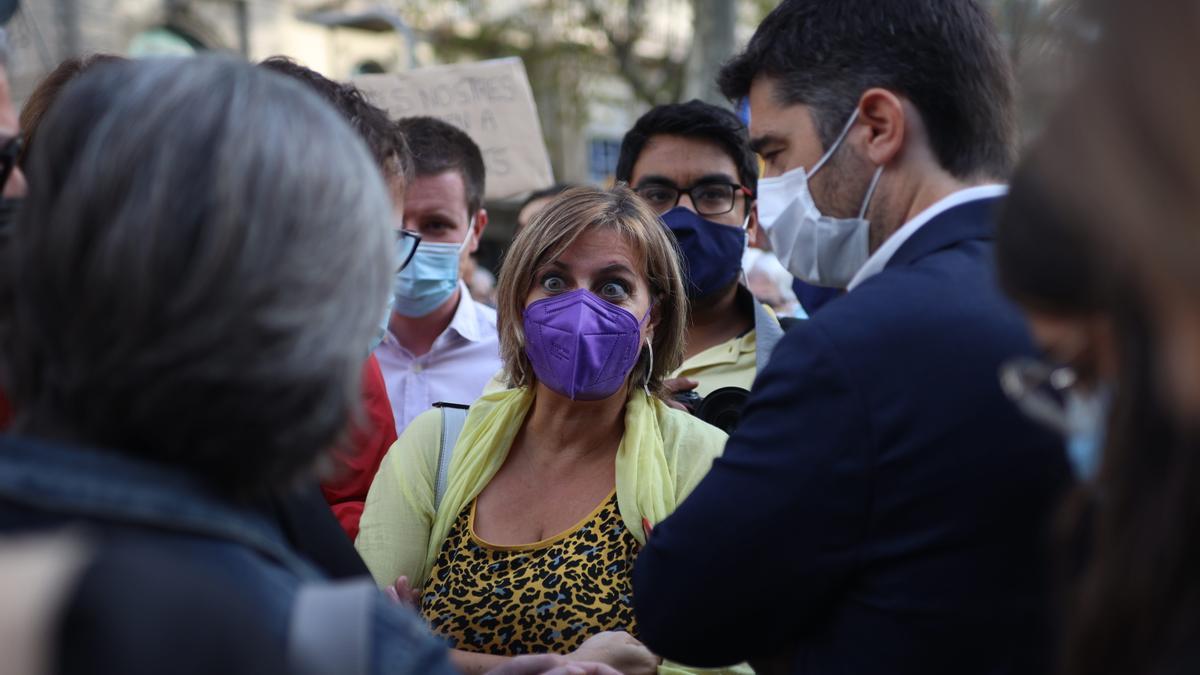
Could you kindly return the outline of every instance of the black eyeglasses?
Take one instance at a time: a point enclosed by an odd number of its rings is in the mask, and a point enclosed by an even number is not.
[[[638,187],[634,191],[660,215],[676,207],[683,194],[688,194],[697,214],[704,216],[713,216],[725,214],[733,210],[738,196],[753,197],[752,193],[749,189],[735,183],[705,182],[686,188],[680,188],[663,184],[651,184]]]
[[[5,142],[0,147],[0,190],[4,187],[11,176],[16,166],[17,160],[23,147],[23,141],[21,135],[16,135]]]
[[[422,238],[420,234],[409,230],[395,230],[395,259],[399,262],[396,271],[403,270],[409,263],[413,257],[420,243]]]

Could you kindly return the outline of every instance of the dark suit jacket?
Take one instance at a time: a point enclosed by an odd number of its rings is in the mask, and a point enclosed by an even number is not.
[[[995,200],[980,200],[953,208],[932,219],[899,249],[883,272],[789,331],[756,383],[740,425],[708,476],[672,516],[656,527],[635,568],[635,600],[641,638],[655,653],[691,665],[715,667],[791,648],[794,673],[1034,675],[1048,670],[1048,520],[1071,475],[1059,439],[1025,419],[1002,393],[997,376],[1002,361],[1035,351],[1020,315],[999,293],[992,271],[990,232]]]

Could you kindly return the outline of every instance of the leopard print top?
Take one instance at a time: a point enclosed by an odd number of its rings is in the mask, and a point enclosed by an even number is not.
[[[602,631],[623,630],[637,636],[632,597],[632,571],[640,547],[620,516],[615,492],[591,514],[573,528],[552,538],[524,546],[495,546],[474,535],[475,501],[465,508],[454,524],[436,560],[421,597],[421,608],[433,631],[449,639],[453,647],[467,651],[507,656],[535,653],[570,653],[589,637]]]

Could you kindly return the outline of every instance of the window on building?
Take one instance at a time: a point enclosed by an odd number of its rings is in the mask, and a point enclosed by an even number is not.
[[[606,184],[611,181],[614,175],[619,155],[621,143],[619,139],[605,138],[591,138],[589,142],[589,177],[592,182],[599,184]]]

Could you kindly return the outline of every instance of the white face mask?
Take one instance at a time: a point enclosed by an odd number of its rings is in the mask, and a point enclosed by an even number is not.
[[[857,218],[835,218],[823,215],[816,205],[808,188],[808,182],[828,161],[844,141],[858,116],[856,109],[840,135],[810,172],[801,167],[777,177],[761,179],[758,183],[758,220],[767,233],[776,256],[795,277],[815,285],[845,289],[869,258],[869,221],[864,217],[883,170],[882,165],[876,170]]]

